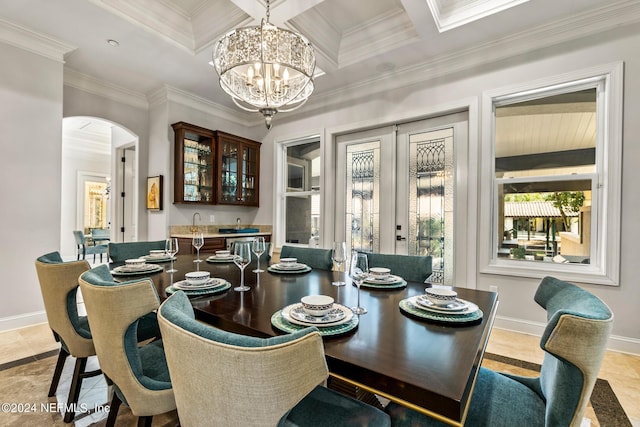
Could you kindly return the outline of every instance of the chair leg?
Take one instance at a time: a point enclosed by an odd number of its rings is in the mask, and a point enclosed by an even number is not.
[[[75,416],[75,407],[78,401],[81,386],[83,378],[83,374],[87,363],[87,358],[77,358],[76,361],[71,385],[67,402],[67,412],[65,413],[64,420],[65,423],[70,423]]]
[[[52,379],[50,388],[48,393],[48,397],[52,397],[55,395],[64,366],[66,360],[69,354],[65,349],[61,347],[60,350]]]
[[[114,427],[118,412],[120,406],[122,402],[114,391],[110,406],[107,420],[106,427]]]
[[[138,427],[151,427],[152,425],[152,416],[144,416],[138,418]]]

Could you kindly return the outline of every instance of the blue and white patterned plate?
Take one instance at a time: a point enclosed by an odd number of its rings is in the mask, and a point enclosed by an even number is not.
[[[144,256],[141,258],[145,259],[145,262],[152,263],[162,263],[169,262],[173,259],[174,260],[178,259],[176,257],[164,256],[160,257],[152,256],[146,255],[148,256]]]
[[[231,284],[225,281],[225,282],[219,285],[215,286],[211,288],[203,289],[198,289],[190,290],[178,289],[172,285],[165,288],[165,294],[170,295],[180,290],[184,292],[187,296],[192,297],[197,297],[207,295],[213,295],[221,293],[226,291],[231,288]]]
[[[407,282],[397,276],[393,277],[398,277],[399,281],[393,282],[386,282],[376,283],[379,281],[364,281],[361,286],[361,288],[366,289],[389,290],[395,289],[399,289],[403,288],[407,286]],[[355,283],[351,283],[355,286]]]
[[[463,324],[480,321],[483,316],[483,312],[476,306],[476,311],[461,313],[447,313],[437,312],[424,308],[415,301],[420,295],[400,300],[399,307],[402,312],[416,318],[428,320],[436,322],[451,324]]]
[[[306,273],[312,270],[312,268],[304,264],[304,268],[295,270],[287,269],[283,270],[283,269],[274,268],[274,266],[270,266],[266,269],[270,272],[280,274],[297,274]]]
[[[211,256],[206,259],[207,262],[214,263],[232,263],[234,259],[234,256],[225,257],[221,257]]]
[[[292,333],[310,326],[314,326],[317,327],[321,335],[327,337],[343,335],[352,331],[359,325],[359,316],[352,315],[351,319],[344,323],[336,324],[332,324],[325,326],[306,324],[308,325],[301,325],[292,323],[285,319],[282,314],[283,310],[279,310],[272,315],[271,320],[272,325],[277,329],[284,332]],[[350,309],[345,307],[346,311]]]
[[[127,276],[144,275],[153,274],[158,272],[163,271],[163,267],[158,265],[144,264],[143,268],[134,268],[123,266],[116,267],[110,272],[114,276]]]
[[[285,319],[291,323],[306,326],[312,326],[310,325],[321,327],[330,326],[334,326],[339,324],[348,322],[354,314],[349,308],[339,304],[334,304],[334,308],[330,312],[323,316],[313,316],[306,313],[301,303],[298,303],[287,306],[282,310],[282,314]]]

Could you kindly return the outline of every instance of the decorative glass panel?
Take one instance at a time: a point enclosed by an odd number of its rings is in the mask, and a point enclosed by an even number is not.
[[[451,285],[453,276],[453,229],[454,189],[453,128],[413,134],[409,136],[410,148],[409,171],[409,255],[429,255],[433,257],[433,274],[430,280]]]
[[[346,226],[351,228],[346,230],[346,237],[352,239],[348,243],[349,249],[367,252],[379,252],[380,226],[379,222],[380,184],[380,141],[361,143],[347,146],[347,162],[346,181],[347,185]]]

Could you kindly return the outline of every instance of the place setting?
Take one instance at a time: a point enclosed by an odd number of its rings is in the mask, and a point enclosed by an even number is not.
[[[148,255],[142,257],[146,263],[164,263],[169,262],[176,259],[176,258],[167,253],[165,250],[151,250]]]
[[[270,272],[280,274],[294,274],[307,273],[313,269],[307,265],[303,263],[298,262],[297,258],[281,258],[279,262],[271,265],[266,269]]]
[[[334,302],[332,297],[324,295],[310,295],[301,298],[300,302],[286,306],[272,315],[271,320],[272,325],[279,330],[291,333],[310,326],[316,326],[322,336],[331,336],[342,335],[355,329],[359,323],[359,319],[350,308]]]
[[[370,267],[369,272],[362,282],[361,287],[367,289],[389,290],[394,289],[401,289],[407,286],[407,282],[402,277],[391,274],[391,270],[389,268],[379,267]]]
[[[120,266],[116,267],[111,270],[111,274],[114,276],[123,276],[144,275],[151,274],[163,271],[163,267],[158,265],[152,264],[147,264],[145,258],[137,258],[133,259],[129,259],[125,260],[125,265]]]
[[[404,299],[399,303],[400,310],[410,316],[437,322],[457,324],[463,324],[480,321],[484,315],[477,305],[472,302],[458,298],[456,291],[446,288],[433,287],[425,289],[425,294],[418,295]]]
[[[185,274],[185,279],[174,283],[166,288],[165,287],[165,292],[168,296],[180,290],[183,291],[190,297],[197,297],[201,296],[221,293],[227,291],[232,285],[224,279],[220,278],[214,278],[210,277],[210,272],[206,271],[194,271]]]
[[[217,250],[214,255],[210,256],[206,259],[206,262],[213,263],[231,263],[234,261],[235,255],[233,254],[228,250]]]

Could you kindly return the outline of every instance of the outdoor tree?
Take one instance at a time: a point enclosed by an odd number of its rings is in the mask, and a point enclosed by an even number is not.
[[[568,213],[574,212],[578,212],[583,205],[585,200],[584,192],[555,192],[549,194],[547,200],[552,201],[554,206],[559,209],[566,230],[570,230],[570,226]]]

